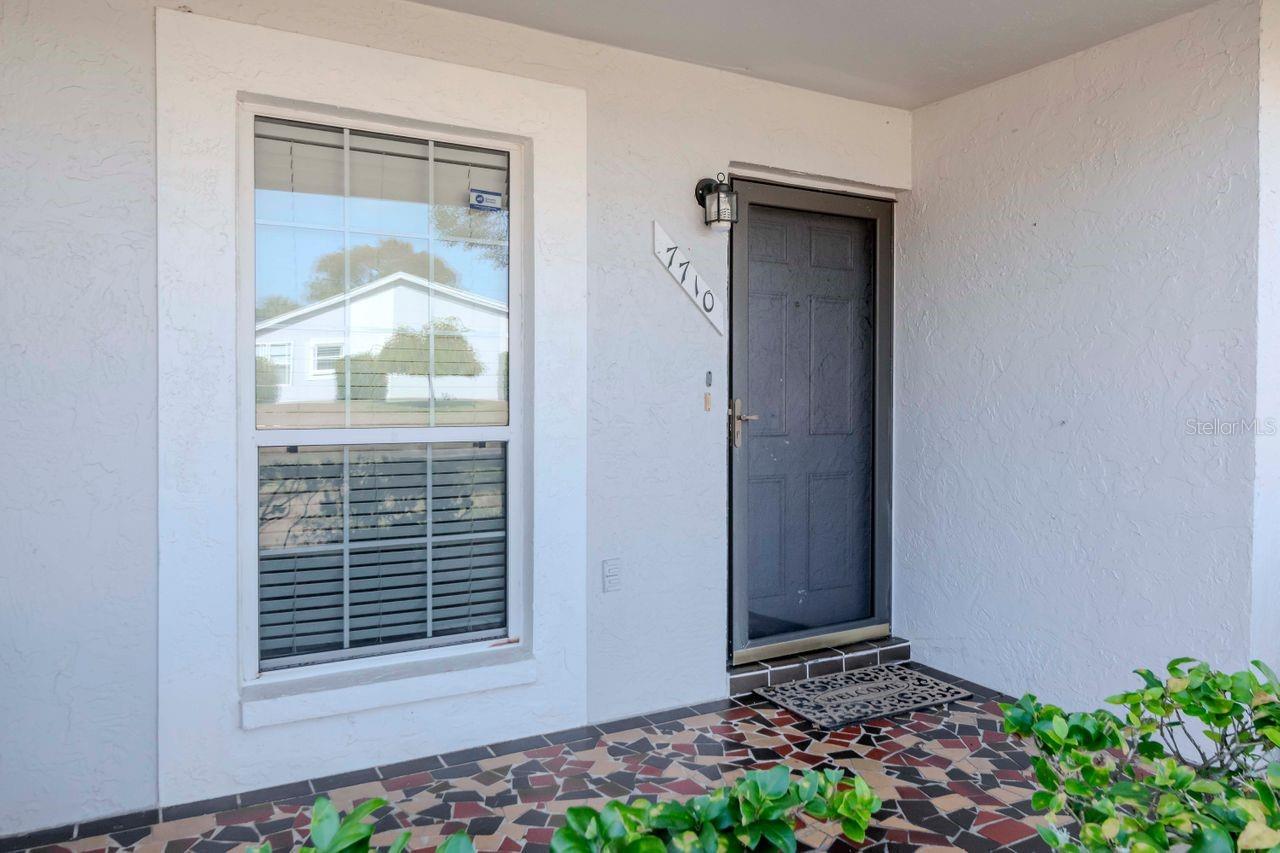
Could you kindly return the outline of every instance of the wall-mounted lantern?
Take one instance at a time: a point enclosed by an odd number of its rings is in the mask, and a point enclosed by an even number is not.
[[[695,197],[704,212],[704,222],[715,231],[728,231],[733,223],[738,222],[738,197],[727,182],[724,173],[718,173],[717,179],[703,178],[695,186]]]

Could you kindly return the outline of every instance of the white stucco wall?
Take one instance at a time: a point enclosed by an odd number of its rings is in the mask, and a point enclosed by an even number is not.
[[[0,511],[13,558],[2,562],[6,594],[0,601],[0,673],[9,687],[0,700],[0,834],[152,806],[157,802],[156,547],[155,5],[149,0],[1,0],[0,138],[4,347],[10,358],[11,414],[2,421],[21,461],[11,475],[24,499]],[[905,113],[393,0],[185,0],[194,12],[578,87],[586,91],[588,216],[587,549],[585,564],[560,567],[585,583],[588,620],[586,722],[714,698],[725,693],[726,581],[724,428],[726,339],[716,335],[651,258],[651,221],[656,218],[681,243],[703,277],[725,285],[727,239],[703,228],[691,192],[696,179],[741,162],[891,188],[909,185],[910,117]],[[319,772],[371,763],[351,731],[389,721],[406,728],[416,706],[398,706],[341,729]],[[600,593],[599,561],[622,558],[622,590]],[[510,727],[488,726],[450,745],[458,748],[517,734]],[[713,413],[703,412],[704,376],[714,372]],[[296,729],[304,745],[320,728],[305,724]]]
[[[1187,435],[1185,420],[1250,418],[1255,412],[1255,308],[1257,265],[1258,6],[1228,0],[914,112],[913,190],[900,207],[896,334],[895,633],[911,638],[917,659],[1009,692],[1031,690],[1065,704],[1095,703],[1132,679],[1129,670],[1184,654],[1204,656],[1227,668],[1245,664],[1250,645],[1253,437]]]
[[[1273,418],[1280,424],[1280,337],[1280,134],[1280,0],[1262,0],[1260,14],[1259,59],[1259,182],[1256,407],[1257,419]],[[1254,526],[1253,536],[1252,655],[1273,663],[1280,662],[1280,522],[1280,434],[1260,435],[1255,439]]]

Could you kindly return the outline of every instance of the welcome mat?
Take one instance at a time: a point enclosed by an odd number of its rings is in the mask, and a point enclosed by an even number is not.
[[[899,664],[890,664],[867,667],[756,690],[757,694],[797,714],[824,729],[836,729],[865,720],[886,717],[921,708],[940,705],[973,695],[960,688]]]

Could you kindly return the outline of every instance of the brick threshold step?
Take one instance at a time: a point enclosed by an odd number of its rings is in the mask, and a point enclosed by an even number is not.
[[[730,696],[745,695],[760,687],[773,686],[823,675],[827,675],[880,664],[905,662],[911,660],[909,640],[893,636],[807,652],[769,660],[730,667]]]

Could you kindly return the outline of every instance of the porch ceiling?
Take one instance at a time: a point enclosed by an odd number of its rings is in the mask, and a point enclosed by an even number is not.
[[[751,76],[866,101],[905,108],[920,106],[1042,64],[1207,4],[1206,0],[950,0],[803,0],[697,0],[463,0],[430,0],[429,4],[538,29],[747,74]]]

